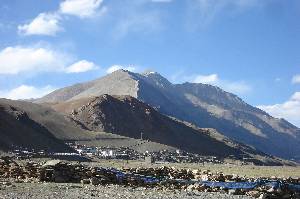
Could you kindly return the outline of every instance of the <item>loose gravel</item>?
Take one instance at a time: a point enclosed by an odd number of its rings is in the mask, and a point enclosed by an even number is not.
[[[42,183],[13,183],[13,184],[0,187],[0,199],[60,199],[64,198],[71,199],[92,199],[96,198],[107,199],[138,199],[136,198],[145,199],[183,199],[181,198],[190,199],[253,199],[252,197],[246,196],[231,195],[219,193],[192,192],[176,190],[163,190],[155,188],[143,188],[139,187],[137,188],[127,187],[116,185],[100,186],[73,184]]]

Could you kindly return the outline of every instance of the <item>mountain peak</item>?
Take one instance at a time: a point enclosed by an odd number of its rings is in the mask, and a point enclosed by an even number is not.
[[[141,74],[145,76],[154,75],[161,75],[159,73],[154,71],[148,70],[144,72]]]
[[[173,85],[163,76],[157,72],[152,71],[148,71],[144,73],[141,74],[146,78],[146,80],[152,84],[161,88],[167,88]]]
[[[107,75],[118,74],[128,74],[126,75],[131,74],[132,74],[132,72],[128,70],[124,69],[120,69],[116,70],[109,74]]]

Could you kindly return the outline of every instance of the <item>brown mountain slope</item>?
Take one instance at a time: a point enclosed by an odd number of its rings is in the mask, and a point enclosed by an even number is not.
[[[103,131],[133,138],[140,138],[142,133],[143,138],[151,141],[167,145],[187,151],[203,155],[211,155],[223,158],[227,157],[231,155],[239,159],[243,157],[247,157],[249,158],[255,154],[261,157],[266,155],[244,145],[235,143],[223,137],[218,139],[215,138],[216,133],[208,129],[197,129],[161,114],[151,107],[133,97],[127,96],[117,96],[103,95],[98,97],[86,98],[57,104],[53,106],[55,110],[69,114],[72,119],[78,124],[90,130],[99,131]],[[269,157],[267,157],[267,160],[275,162]]]
[[[44,149],[53,152],[62,152],[73,151],[63,143],[66,141],[74,141],[78,143],[93,146],[128,147],[141,152],[150,151],[155,151],[167,149],[168,150],[176,150],[175,148],[157,143],[141,141],[142,140],[117,135],[104,132],[95,132],[79,128],[64,115],[55,111],[51,108],[44,106],[28,102],[15,100],[0,99],[0,150],[10,151],[16,147],[25,147],[31,149]]]
[[[73,151],[60,140],[54,137],[51,132],[48,131],[48,129],[31,119],[25,111],[17,107],[12,106],[8,104],[0,103],[0,149],[5,150],[15,149],[13,148],[18,147],[41,150],[42,149],[46,150],[50,152],[56,152]]]
[[[71,151],[69,147],[63,143],[66,141],[87,140],[94,140],[97,133],[93,132],[87,131],[77,127],[62,114],[55,111],[52,108],[29,102],[16,100],[0,99],[0,149],[9,150],[14,146],[18,146],[36,149],[46,149],[49,151],[63,152],[64,151]]]
[[[76,127],[73,123],[67,120],[63,114],[57,112],[51,108],[46,106],[41,105],[29,102],[16,100],[0,99],[0,105],[4,106],[13,107],[26,113],[30,119],[47,129],[52,134],[57,138],[61,140],[67,140],[86,139],[92,137],[89,132],[87,132],[81,129]]]

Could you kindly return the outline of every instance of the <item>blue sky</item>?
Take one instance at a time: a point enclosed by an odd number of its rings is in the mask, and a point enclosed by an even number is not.
[[[148,70],[157,71],[174,83],[178,83],[187,81],[213,84],[236,94],[252,105],[260,107],[276,117],[283,117],[300,127],[300,1],[294,0],[133,0],[1,0],[0,5],[0,97],[15,99],[37,97],[41,96],[57,88],[72,84],[97,78],[119,68],[124,68],[137,72]]]

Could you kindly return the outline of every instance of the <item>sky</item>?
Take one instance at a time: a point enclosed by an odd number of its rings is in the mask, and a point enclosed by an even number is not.
[[[149,70],[158,72],[174,83],[192,82],[212,84],[237,95],[250,104],[258,107],[279,118],[284,118],[300,128],[300,0],[294,0],[60,0],[0,0],[0,97],[15,99],[23,99],[40,97],[58,88],[98,78],[121,68],[136,72]]]

